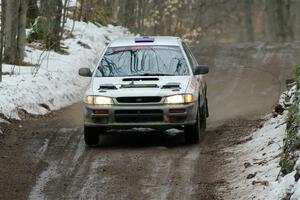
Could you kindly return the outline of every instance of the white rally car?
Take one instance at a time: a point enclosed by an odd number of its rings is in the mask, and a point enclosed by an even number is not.
[[[205,130],[208,113],[206,90],[206,84],[203,80],[203,75],[209,72],[208,66],[204,65],[199,65],[188,47],[180,38],[174,37],[142,37],[138,38],[130,37],[116,40],[110,43],[101,57],[98,64],[93,72],[88,68],[82,68],[78,71],[81,76],[92,77],[90,85],[85,94],[84,101],[84,137],[87,145],[94,145],[98,144],[99,138],[99,134],[105,134],[108,129],[116,129],[140,127],[163,129],[175,128],[184,129],[185,139],[187,143],[198,143],[200,132]]]

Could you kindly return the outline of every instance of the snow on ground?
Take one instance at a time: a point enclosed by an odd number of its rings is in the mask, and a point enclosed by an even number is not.
[[[295,179],[294,177],[296,173],[296,171],[294,171],[290,173],[283,177],[280,177],[279,180],[272,182],[271,183],[269,190],[266,196],[267,199],[274,200],[280,200],[284,199],[288,196],[286,195],[292,193],[295,183]],[[300,198],[295,198],[298,199]]]
[[[295,177],[300,167],[300,156],[294,167],[294,171],[284,176],[281,173],[281,168],[279,164],[283,150],[283,142],[286,135],[286,123],[288,111],[284,111],[282,115],[272,118],[272,115],[266,116],[265,121],[262,127],[243,140],[239,145],[228,148],[227,153],[236,155],[230,159],[230,164],[227,179],[232,190],[229,198],[241,199],[278,200],[289,198],[292,200],[300,200],[300,178],[297,183]],[[287,91],[282,94],[279,99],[279,103],[283,108],[294,103],[296,88],[295,84]]]
[[[235,197],[235,199],[274,199],[272,198],[268,198],[267,194],[271,187],[272,183],[276,181],[280,171],[279,160],[280,162],[280,153],[282,152],[283,142],[285,135],[286,126],[285,121],[287,114],[286,110],[284,113],[276,118],[270,118],[264,124],[262,128],[252,133],[251,137],[247,137],[242,141],[247,141],[227,149],[228,153],[234,154],[230,161],[232,166],[228,168],[232,170],[228,172],[228,180],[230,185],[233,189],[230,198]]]
[[[69,0],[67,3],[69,4],[66,6],[70,7],[74,7],[79,6],[79,2],[78,4],[77,0]],[[63,1],[63,3],[66,3],[64,2],[67,0]]]
[[[18,110],[24,110],[31,114],[45,114],[52,110],[56,110],[79,101],[82,97],[82,92],[89,82],[89,78],[83,78],[78,75],[78,69],[82,67],[87,67],[94,68],[102,51],[110,40],[129,35],[128,30],[121,27],[117,27],[109,26],[100,28],[91,23],[76,22],[73,34],[76,37],[63,40],[63,46],[67,47],[67,51],[70,55],[64,55],[51,51],[42,53],[42,51],[28,46],[26,48],[26,55],[25,62],[35,64],[42,60],[40,68],[35,76],[36,67],[28,66],[19,67],[21,66],[3,65],[4,72],[13,72],[13,75],[4,75],[2,84],[0,82],[0,113],[7,118],[20,120]],[[71,30],[73,22],[69,20],[66,24],[66,29]]]

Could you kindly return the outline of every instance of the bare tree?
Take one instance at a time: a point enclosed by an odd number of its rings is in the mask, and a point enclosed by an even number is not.
[[[162,30],[163,25],[162,23],[163,13],[165,6],[165,2],[161,2],[161,4],[159,0],[154,0],[154,6],[152,12],[154,16],[153,15],[154,21],[153,29],[153,34],[156,35]]]
[[[243,2],[244,6],[243,11],[244,9],[245,23],[245,30],[244,28],[245,36],[245,40],[249,42],[253,42],[254,40],[254,30],[252,18],[253,16],[253,0],[244,0]]]
[[[83,13],[83,8],[85,5],[85,0],[78,0],[80,1],[80,5],[78,13],[78,14],[77,18],[78,16],[77,20],[80,21],[82,19]]]
[[[276,42],[283,42],[288,40],[292,40],[294,37],[294,33],[293,28],[291,22],[292,21],[291,16],[291,0],[265,0],[264,24],[265,30],[265,39],[269,41]]]
[[[70,0],[64,0],[63,9],[62,19],[62,23],[60,35],[60,41],[63,37],[64,31],[66,21],[66,17],[67,11],[69,4]]]
[[[75,27],[75,22],[77,15],[76,11],[78,3],[78,1],[76,0],[74,12],[73,10],[73,18],[72,27],[70,33],[70,35],[72,35]]]
[[[54,49],[55,51],[59,51],[60,49],[60,34],[61,28],[60,26],[62,14],[62,1],[60,0],[50,0],[52,1],[46,0],[41,0],[40,3],[41,22],[41,26],[43,37],[47,49]]]
[[[114,0],[113,4],[113,8],[112,13],[113,11],[112,16],[112,20],[114,24],[117,24],[118,22],[118,18],[120,10],[120,3],[119,1],[121,0]]]
[[[27,27],[29,27],[33,25],[35,21],[35,20],[39,15],[39,9],[37,4],[37,0],[28,0],[28,5],[27,20]]]
[[[7,63],[16,64],[20,64],[23,62],[25,49],[26,37],[25,28],[26,30],[26,18],[28,6],[28,0],[5,0],[6,7],[5,18],[4,34],[5,38],[4,43],[4,58]]]
[[[6,1],[2,1],[1,6],[1,11],[2,11],[0,16],[1,18],[1,23],[0,40],[0,82],[2,82],[2,72],[3,72],[2,68],[3,58],[2,60],[3,56],[3,52],[4,42],[3,40],[4,36],[4,27],[5,15],[6,5]]]
[[[300,27],[299,23],[300,15],[297,9],[300,2],[293,0],[232,0],[228,1],[220,0],[186,0],[182,1],[178,0],[114,0],[77,0],[79,7],[75,10],[74,14],[77,20],[87,21],[105,25],[109,23],[126,26],[130,31],[147,35],[151,34],[156,35],[177,35],[182,37],[191,42],[199,41],[230,42],[263,40],[274,41],[289,41],[300,37],[299,31]],[[39,0],[42,2],[48,1],[48,5],[58,0]],[[51,7],[46,4],[47,9],[51,11]],[[40,6],[43,7],[43,2]]]
[[[131,29],[134,29],[135,22],[135,18],[134,11],[136,2],[132,0],[126,0],[125,7],[124,19],[124,23],[125,27],[127,27]]]

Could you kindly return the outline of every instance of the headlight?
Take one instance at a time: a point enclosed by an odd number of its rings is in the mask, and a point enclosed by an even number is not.
[[[182,95],[175,95],[166,97],[165,102],[167,104],[180,104],[189,103],[193,102],[193,95],[191,94],[186,94]]]
[[[108,97],[98,96],[86,96],[84,100],[85,103],[88,104],[103,105],[112,105],[113,103],[112,98]]]

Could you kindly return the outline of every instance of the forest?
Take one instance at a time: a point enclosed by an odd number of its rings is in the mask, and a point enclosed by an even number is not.
[[[80,2],[83,7],[83,19],[96,21],[102,24],[111,23],[121,25],[128,28],[132,31],[144,35],[176,35],[182,37],[190,42],[200,41],[217,42],[250,42],[257,41],[280,42],[295,40],[299,39],[300,17],[299,11],[300,0],[203,0],[168,0],[164,1],[160,0],[101,0],[89,0]]]
[[[0,63],[17,64],[22,64],[25,55],[24,51],[26,43],[37,41],[41,43],[46,50],[52,49],[58,52],[64,52],[59,43],[65,37],[70,37],[72,33],[64,33],[64,25],[67,18],[79,21],[83,21],[93,23],[98,26],[111,24],[126,27],[133,33],[143,35],[170,35],[182,37],[187,42],[191,44],[203,42],[223,43],[264,41],[265,42],[286,42],[299,40],[300,36],[300,14],[298,11],[300,4],[300,0],[212,0],[93,0],[3,0],[1,6],[1,34]]]

